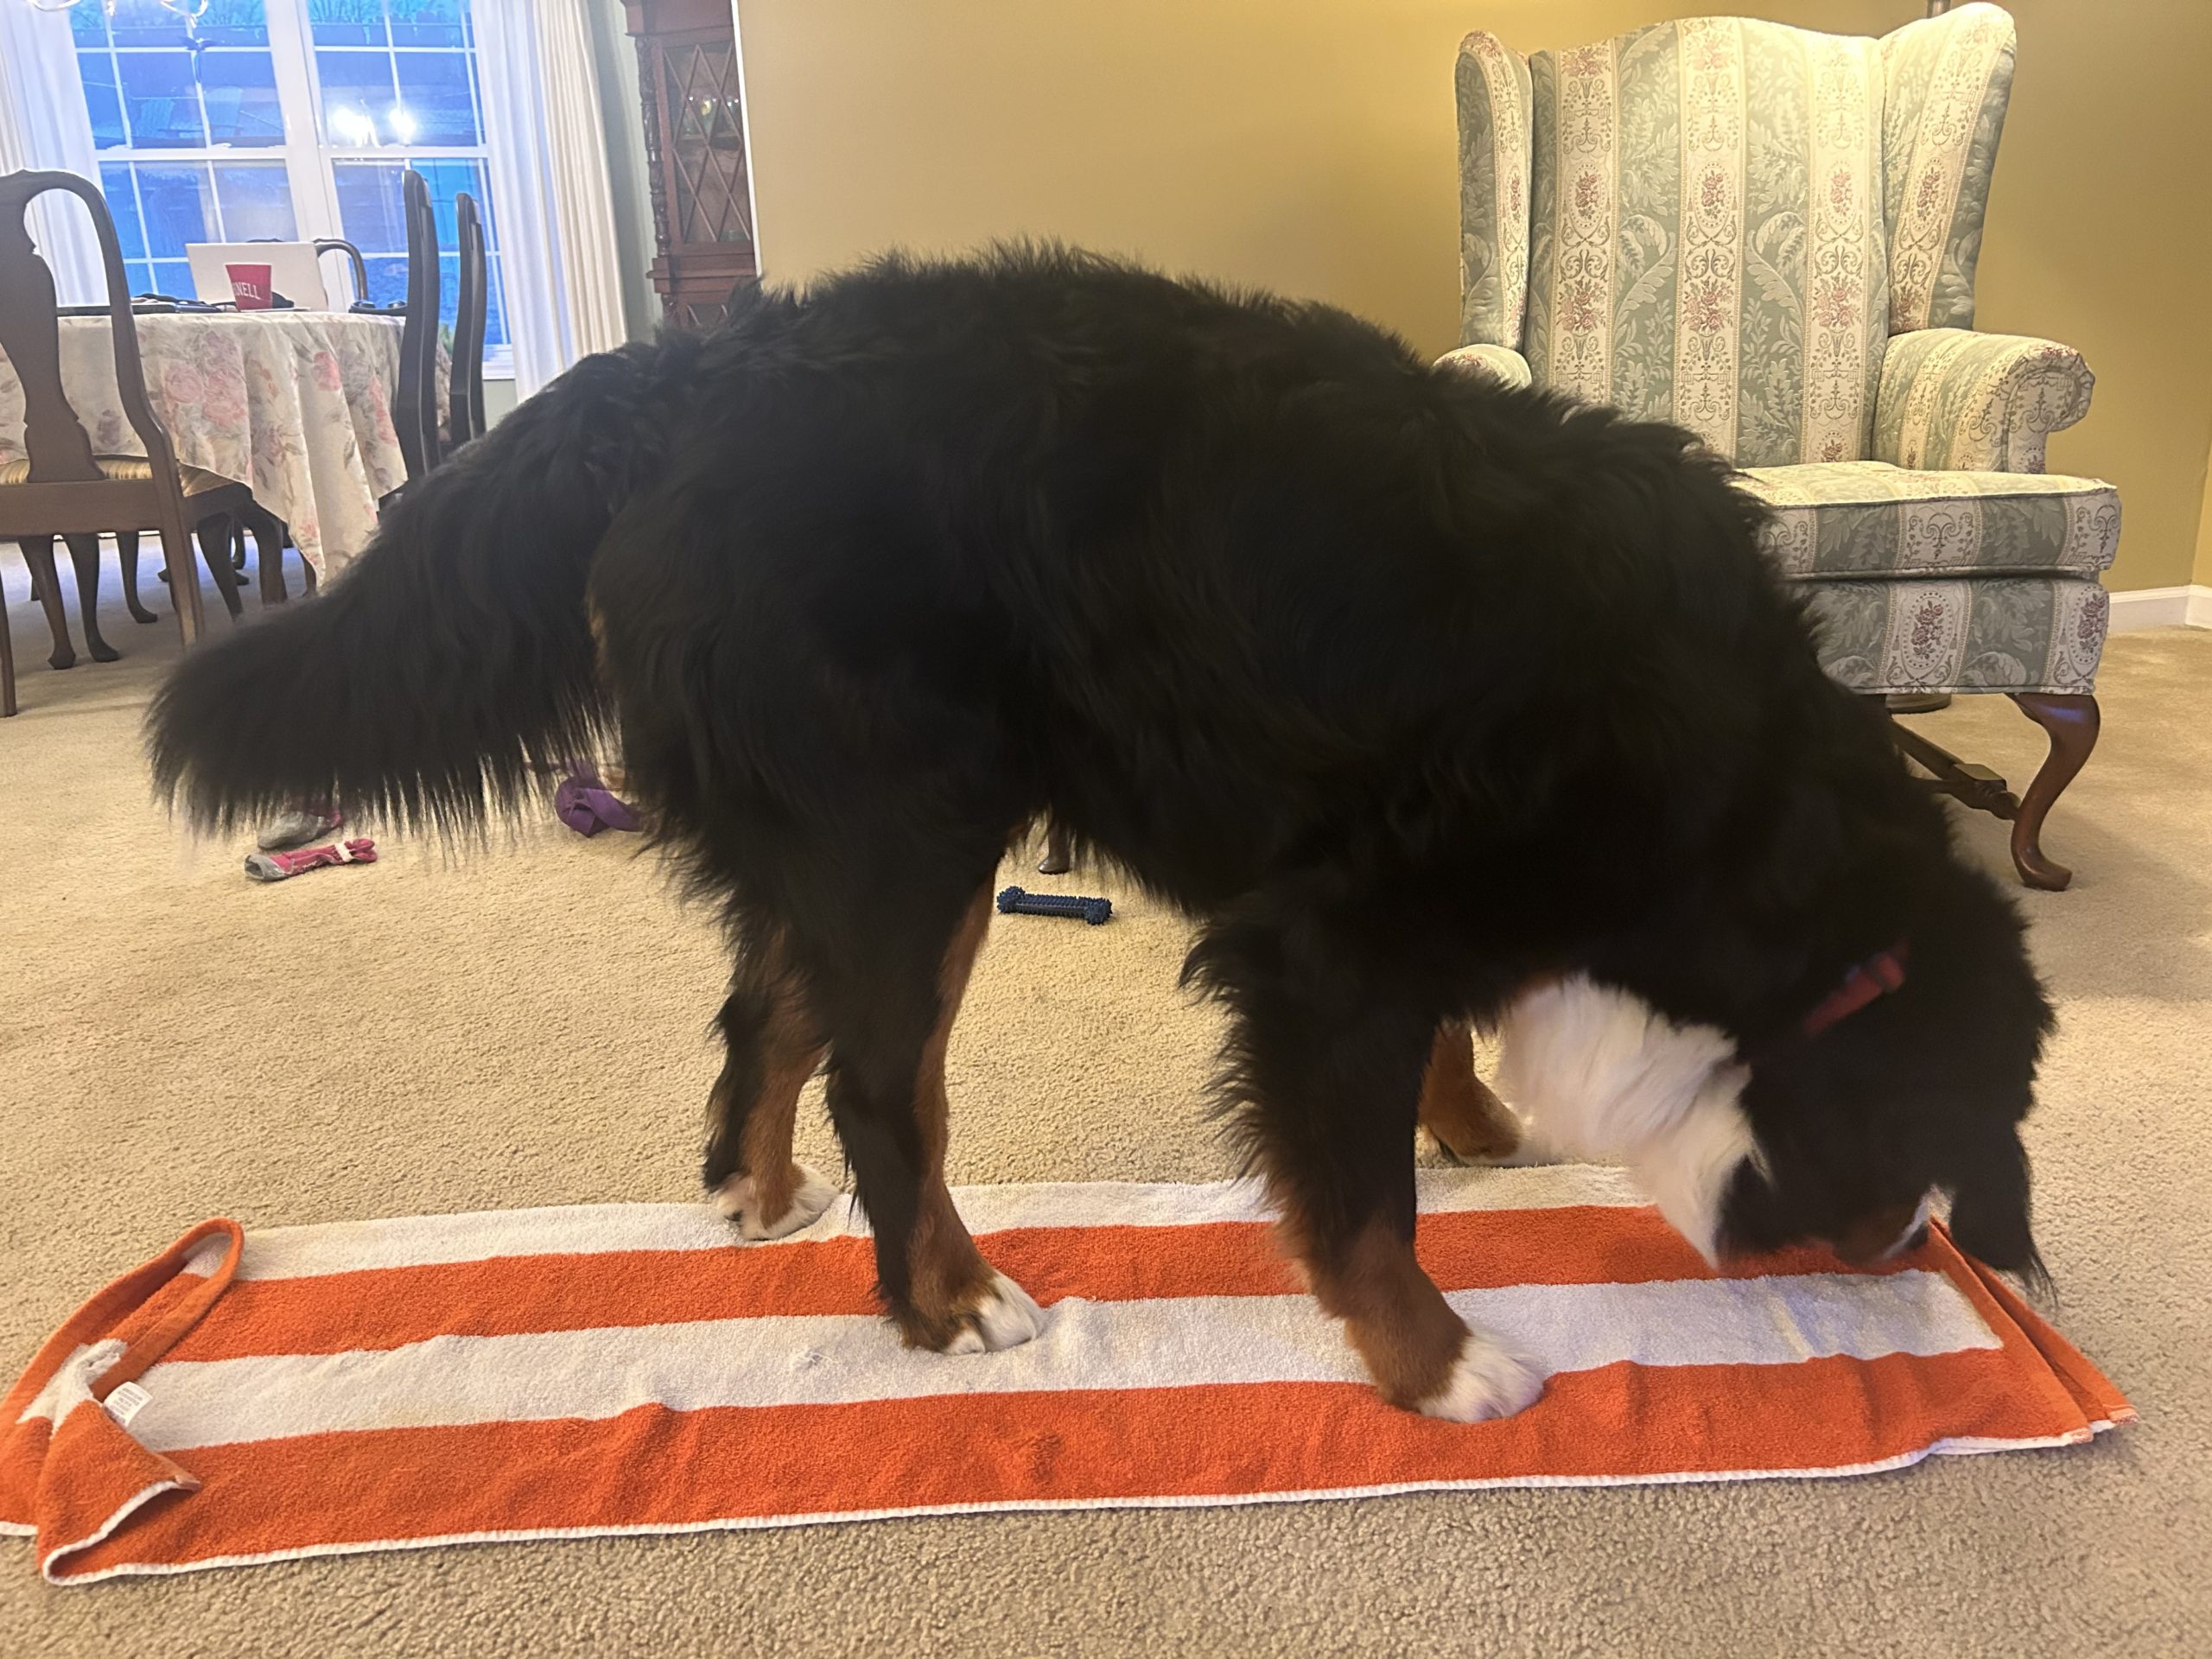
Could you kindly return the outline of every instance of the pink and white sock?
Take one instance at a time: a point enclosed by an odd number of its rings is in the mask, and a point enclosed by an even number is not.
[[[277,881],[317,868],[359,862],[374,862],[377,855],[374,842],[365,836],[289,852],[257,852],[245,855],[245,870],[250,878],[263,881]]]

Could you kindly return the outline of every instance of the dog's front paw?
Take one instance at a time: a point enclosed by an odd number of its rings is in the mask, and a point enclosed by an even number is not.
[[[1530,1362],[1511,1353],[1478,1331],[1471,1331],[1450,1373],[1434,1394],[1412,1403],[1420,1413],[1450,1421],[1471,1423],[1512,1415],[1535,1402],[1544,1391],[1545,1377]]]
[[[989,1281],[958,1332],[943,1351],[950,1355],[1003,1351],[1030,1341],[1043,1331],[1046,1318],[1041,1309],[1017,1282],[993,1269]]]
[[[926,1303],[904,1300],[893,1300],[886,1309],[908,1346],[951,1355],[969,1355],[1003,1351],[1030,1341],[1044,1330],[1046,1316],[1020,1285],[978,1257],[973,1262],[973,1271],[958,1291]]]
[[[717,1213],[738,1224],[740,1232],[748,1241],[763,1242],[785,1237],[807,1226],[824,1213],[838,1195],[838,1190],[810,1166],[794,1162],[782,1179],[764,1183],[742,1172],[728,1178],[712,1197]]]

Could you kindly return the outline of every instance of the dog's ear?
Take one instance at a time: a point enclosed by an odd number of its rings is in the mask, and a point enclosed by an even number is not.
[[[2049,1278],[2032,1236],[2031,1226],[2031,1179],[2028,1158],[2014,1128],[1999,1124],[1978,1141],[1955,1178],[1949,1227],[1961,1249],[1993,1268],[2015,1275],[2038,1289],[2048,1289]]]

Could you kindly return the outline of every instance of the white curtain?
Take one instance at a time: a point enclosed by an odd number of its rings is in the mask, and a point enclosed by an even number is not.
[[[472,0],[493,205],[518,396],[526,397],[583,355],[620,346],[626,340],[612,202],[585,0]]]
[[[76,67],[70,23],[66,13],[39,10],[18,0],[0,0],[0,173],[36,168],[73,171],[99,183],[99,170],[87,108]],[[60,302],[66,304],[97,303],[107,297],[98,238],[86,209],[67,196],[48,194],[34,204],[30,212],[33,238],[54,276]]]

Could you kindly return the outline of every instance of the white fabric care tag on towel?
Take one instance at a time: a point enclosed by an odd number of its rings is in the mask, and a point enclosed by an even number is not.
[[[150,1401],[150,1393],[135,1382],[125,1382],[111,1391],[104,1402],[105,1408],[118,1425],[127,1427],[132,1420]]]

